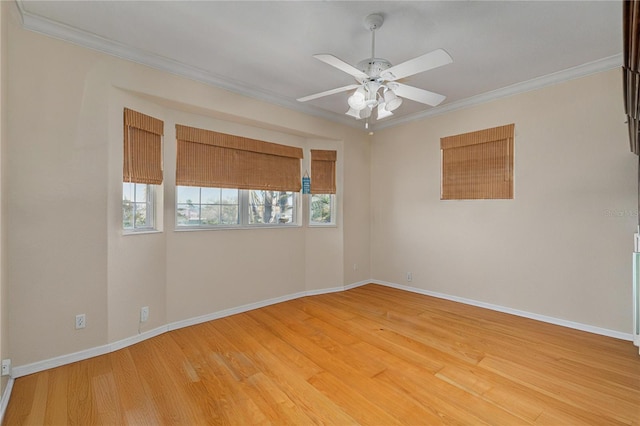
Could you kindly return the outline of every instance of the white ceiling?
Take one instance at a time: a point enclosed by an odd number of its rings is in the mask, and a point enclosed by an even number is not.
[[[362,123],[346,115],[348,91],[305,103],[296,102],[296,98],[354,83],[352,77],[313,58],[315,53],[330,53],[353,65],[370,56],[371,34],[363,25],[364,16],[375,12],[384,15],[384,25],[376,32],[376,55],[397,64],[441,47],[453,57],[455,63],[406,78],[404,83],[446,95],[447,99],[435,109],[406,99],[393,117],[378,122],[379,128],[457,108],[473,103],[506,95],[621,65],[622,39],[622,1],[585,2],[535,1],[483,2],[469,1],[287,1],[43,1],[17,0],[26,28],[281,105],[360,127]]]

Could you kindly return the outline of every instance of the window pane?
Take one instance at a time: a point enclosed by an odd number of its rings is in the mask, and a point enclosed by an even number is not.
[[[251,190],[249,198],[249,224],[291,223],[293,220],[293,192],[263,191],[259,191]]]
[[[249,223],[252,224],[258,223],[262,223],[263,201],[262,195],[262,191],[255,191],[252,190],[248,191],[249,201]]]
[[[134,184],[135,186],[135,202],[138,203],[146,203],[148,199],[147,196],[147,189],[148,185],[146,184]]]
[[[249,224],[257,224],[268,223],[271,218],[272,205],[271,196],[271,192],[267,191],[249,190]]]
[[[182,186],[177,186],[177,193],[176,195],[178,204],[200,204],[200,187]]]
[[[123,202],[123,228],[126,229],[132,229],[134,224],[133,223],[133,209],[134,211],[133,205],[130,201],[126,200],[124,201]]]
[[[148,227],[147,207],[146,203],[135,203],[135,222],[134,227],[139,228]]]
[[[202,205],[201,210],[201,218],[200,223],[203,225],[216,225],[220,223],[220,205]]]
[[[123,201],[134,201],[134,190],[135,184],[124,182],[123,183]]]
[[[188,204],[177,204],[177,225],[195,225],[199,224],[200,218],[200,210],[198,205]]]
[[[332,194],[315,194],[311,196],[310,215],[310,222],[312,223],[327,224],[332,223],[332,210],[333,198]]]
[[[123,210],[122,214],[123,220],[123,229],[128,230],[135,230],[139,228],[147,230],[154,228],[154,220],[153,189],[153,185],[123,182]]]
[[[293,193],[289,192],[279,192],[275,201],[277,202],[275,209],[275,218],[278,223],[290,223],[293,219],[292,215],[293,211]]]
[[[222,189],[221,192],[222,193],[221,202],[223,204],[233,204],[237,205],[239,197],[238,198],[239,190],[237,189]]]
[[[176,214],[177,225],[187,225],[189,216],[188,215],[188,205],[177,205]]]
[[[218,188],[212,188],[203,187],[201,190],[201,204],[220,204],[220,196],[221,190]]]
[[[239,219],[238,212],[239,214],[239,209],[237,205],[222,205],[221,208],[221,212],[220,223],[223,224],[228,225],[239,224]]]

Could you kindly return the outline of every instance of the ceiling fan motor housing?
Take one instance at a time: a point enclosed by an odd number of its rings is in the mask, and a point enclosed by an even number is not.
[[[392,66],[390,62],[385,59],[379,58],[370,58],[361,61],[357,64],[357,68],[361,71],[368,75],[370,81],[380,79],[381,72],[383,72]],[[364,80],[359,82],[364,82]]]

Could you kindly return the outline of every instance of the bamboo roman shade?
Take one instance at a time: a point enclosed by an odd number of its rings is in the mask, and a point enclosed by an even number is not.
[[[333,150],[315,150],[311,149],[311,194],[336,194],[336,168],[337,152]]]
[[[300,160],[304,156],[301,148],[277,144],[180,125],[176,125],[177,155],[176,185],[193,186],[300,192],[301,187]]]
[[[123,173],[123,182],[160,185],[163,181],[162,158],[163,121],[157,119],[125,107],[124,112],[124,150]]]
[[[502,126],[449,137],[441,138],[442,166],[442,178],[441,199],[445,200],[462,199],[513,199],[513,164],[514,124]]]
[[[639,142],[640,130],[640,24],[639,20],[640,16],[640,1],[632,0],[634,1],[623,1],[623,37],[624,41],[623,56],[623,90],[625,110],[627,117],[630,145],[630,150],[636,154],[640,154]]]

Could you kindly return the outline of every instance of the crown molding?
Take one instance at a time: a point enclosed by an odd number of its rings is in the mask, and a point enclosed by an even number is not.
[[[24,0],[15,0],[22,22],[23,28],[31,31],[130,61],[216,87],[251,98],[266,102],[353,127],[360,127],[360,124],[348,117],[342,117],[331,112],[309,106],[280,96],[272,92],[218,75],[212,72],[196,67],[150,52],[132,47],[77,28],[28,12],[24,7]]]
[[[114,41],[29,12],[23,7],[24,0],[15,0],[22,22],[23,28],[32,31],[153,68],[230,91],[251,98],[324,119],[368,132],[372,132],[435,116],[552,85],[622,66],[622,54],[616,55],[488,92],[416,113],[373,123],[368,130],[363,128],[362,121],[297,102],[254,86],[248,85],[184,63]]]
[[[471,97],[450,103],[441,106],[417,113],[401,117],[388,123],[380,123],[375,126],[373,130],[379,130],[422,119],[470,107],[522,93],[539,89],[574,79],[620,67],[623,65],[622,53],[585,64],[543,76]]]

